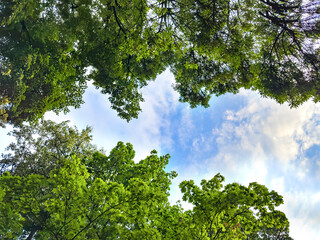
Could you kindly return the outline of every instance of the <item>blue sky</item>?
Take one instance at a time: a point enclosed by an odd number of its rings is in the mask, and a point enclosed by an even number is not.
[[[260,97],[257,93],[243,90],[237,95],[229,94],[211,99],[209,108],[202,108],[190,109],[189,105],[178,101],[179,96],[171,87],[174,82],[174,78],[170,72],[166,71],[142,90],[145,100],[142,104],[142,112],[138,118],[128,123],[117,116],[116,112],[111,109],[107,97],[90,85],[84,96],[85,103],[78,109],[73,109],[66,115],[61,114],[47,113],[45,117],[58,122],[70,119],[70,125],[75,125],[80,129],[88,125],[93,127],[93,141],[96,145],[109,151],[120,141],[132,143],[136,152],[137,161],[147,156],[152,149],[156,149],[161,155],[168,153],[172,156],[167,170],[176,170],[179,175],[173,182],[171,200],[172,204],[181,197],[178,186],[182,180],[193,179],[198,183],[203,179],[209,179],[219,172],[226,177],[226,183],[236,182],[246,185],[251,182],[257,182],[266,186],[284,196],[285,204],[279,208],[285,212],[290,222],[290,234],[295,239],[317,239],[320,234],[320,167],[320,104],[315,104],[311,101],[304,104],[297,109],[291,109],[286,105],[281,105],[272,100]],[[0,149],[4,149],[13,139],[5,135],[12,128],[0,129],[1,144]],[[190,206],[183,204],[186,209]]]

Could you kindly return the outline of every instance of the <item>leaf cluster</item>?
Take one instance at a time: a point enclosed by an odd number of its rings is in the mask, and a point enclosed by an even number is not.
[[[101,0],[19,1],[5,0],[0,3],[0,97],[7,98],[10,103],[5,105],[8,123],[18,125],[25,121],[33,122],[42,117],[46,111],[67,112],[70,106],[79,107],[83,102],[82,97],[89,80],[104,94],[108,94],[112,108],[118,112],[119,116],[127,120],[137,117],[141,110],[140,103],[143,99],[140,89],[169,67],[176,77],[175,89],[180,93],[180,100],[190,103],[192,107],[200,105],[207,107],[211,95],[219,95],[229,92],[235,93],[241,88],[257,90],[263,96],[273,98],[280,103],[288,102],[294,108],[312,97],[315,102],[319,101],[319,23],[320,19],[318,2],[305,4],[300,0],[245,0],[233,1],[211,0],[184,1],[180,0]]]
[[[10,144],[11,155],[3,155],[1,160],[2,170],[0,174],[0,238],[5,239],[173,239],[273,239],[289,239],[288,232],[289,223],[284,213],[275,209],[284,202],[282,197],[274,191],[270,191],[264,186],[253,182],[246,187],[236,183],[223,185],[224,177],[218,174],[208,181],[203,179],[199,187],[191,180],[180,183],[183,200],[193,204],[192,210],[185,211],[179,202],[173,205],[168,202],[171,180],[178,175],[173,171],[169,172],[165,171],[170,155],[159,156],[154,149],[148,157],[138,162],[133,161],[135,153],[131,144],[119,142],[107,155],[90,144],[90,128],[80,131],[68,126],[66,122],[55,124],[50,121],[43,121],[35,125],[24,126],[19,131],[14,129],[13,134],[16,138],[16,143]],[[37,134],[38,138],[33,138],[31,134]]]

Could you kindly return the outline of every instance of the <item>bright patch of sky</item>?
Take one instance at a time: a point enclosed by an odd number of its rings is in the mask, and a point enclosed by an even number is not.
[[[116,112],[111,109],[107,96],[102,94],[91,85],[86,92],[84,98],[85,102],[80,109],[72,110],[69,114],[56,116],[53,112],[46,114],[46,118],[59,122],[70,119],[70,125],[75,125],[80,129],[88,125],[93,127],[93,141],[98,147],[102,147],[109,151],[120,141],[132,143],[136,152],[137,161],[147,156],[153,148],[163,155],[170,152],[171,160],[167,169],[177,171],[179,175],[173,182],[170,201],[174,204],[181,196],[178,185],[183,180],[193,179],[198,183],[203,179],[209,179],[219,172],[226,177],[226,183],[236,182],[246,185],[251,182],[257,182],[265,185],[283,195],[285,203],[280,209],[285,212],[290,222],[290,235],[296,240],[319,239],[320,231],[320,160],[320,104],[308,102],[296,109],[291,109],[286,105],[280,105],[273,100],[262,98],[256,93],[242,90],[238,95],[227,94],[218,98],[212,97],[210,108],[202,108],[190,109],[188,104],[178,102],[179,95],[171,88],[175,78],[167,70],[155,82],[151,82],[143,91],[145,100],[142,104],[143,111],[138,118],[128,123],[117,116]],[[6,131],[0,128],[1,144],[1,150],[13,139],[5,135]],[[187,204],[182,205],[187,208],[191,206]]]

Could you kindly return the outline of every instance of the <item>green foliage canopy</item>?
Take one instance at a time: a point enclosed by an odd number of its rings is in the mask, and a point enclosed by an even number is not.
[[[1,162],[2,168],[0,175],[0,239],[7,239],[203,239],[258,239],[262,239],[266,236],[288,236],[289,223],[284,213],[275,209],[283,202],[282,196],[257,183],[252,183],[247,187],[234,183],[223,186],[224,177],[218,174],[208,181],[204,179],[198,187],[192,180],[181,182],[180,187],[184,201],[188,201],[194,207],[186,212],[179,203],[172,205],[168,200],[171,180],[178,175],[175,171],[168,172],[164,169],[168,163],[170,155],[158,156],[155,150],[146,158],[138,162],[133,161],[135,153],[131,144],[120,143],[107,155],[90,144],[90,128],[80,131],[68,126],[66,122],[58,124],[48,121],[44,121],[37,125],[27,126],[13,132],[18,142],[10,144],[9,149],[14,151],[11,155],[3,155]],[[30,139],[32,133],[39,135],[35,141]]]
[[[27,176],[31,174],[39,174],[48,177],[51,170],[52,170],[60,166],[65,160],[73,155],[80,158],[90,158],[97,149],[90,143],[91,139],[91,128],[88,127],[80,132],[74,127],[69,127],[66,121],[58,124],[52,121],[42,121],[38,124],[21,126],[19,129],[15,129],[9,134],[17,140],[9,145],[6,150],[11,153],[1,155],[0,166],[0,175],[5,171],[9,171],[12,175]]]
[[[320,26],[319,3],[313,2],[303,5],[301,0],[242,0],[236,1],[214,0],[149,0],[59,0],[27,0],[21,1],[3,0],[0,4],[0,95],[8,98],[10,104],[5,105],[9,123],[17,124],[38,119],[47,111],[67,111],[70,106],[79,107],[82,102],[82,96],[89,80],[104,93],[109,95],[112,108],[124,119],[136,118],[140,109],[139,103],[144,100],[139,90],[169,66],[176,77],[175,89],[181,94],[181,101],[189,102],[193,107],[199,105],[208,106],[208,102],[212,94],[219,95],[229,92],[235,93],[242,87],[257,90],[264,96],[275,98],[279,103],[287,102],[294,107],[312,97],[315,102],[319,101],[319,42]]]

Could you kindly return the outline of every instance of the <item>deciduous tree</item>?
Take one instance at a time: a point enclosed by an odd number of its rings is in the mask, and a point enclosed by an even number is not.
[[[172,205],[169,201],[171,180],[178,175],[173,171],[165,171],[170,155],[158,156],[154,149],[148,157],[138,162],[133,161],[135,153],[131,144],[119,142],[107,156],[103,151],[97,151],[90,142],[90,128],[80,131],[68,126],[66,122],[55,124],[50,121],[42,121],[38,125],[26,126],[13,132],[17,142],[10,145],[11,155],[5,155],[1,162],[4,167],[0,174],[0,239],[7,239],[184,239],[244,239],[250,237],[258,239],[275,235],[288,236],[289,223],[284,213],[275,209],[283,202],[282,196],[257,183],[252,183],[247,187],[234,183],[223,186],[224,177],[218,174],[208,181],[203,179],[199,188],[192,180],[181,182],[180,187],[184,200],[194,205],[191,210],[185,211],[179,203]],[[33,140],[35,133],[38,137]]]
[[[264,186],[257,183],[250,183],[248,187],[243,186],[237,183],[228,184],[223,186],[224,177],[218,174],[210,180],[202,180],[201,187],[196,186],[192,180],[188,181],[184,181],[179,185],[183,194],[183,200],[193,204],[193,210],[186,213],[189,215],[189,233],[193,237],[190,239],[248,239],[249,235],[258,231],[262,228],[275,226],[276,229],[281,229],[288,228],[289,223],[284,214],[274,208],[283,203],[282,197],[274,191],[270,191]]]
[[[13,1],[5,0],[0,3],[1,22],[0,45],[0,96],[7,96],[10,103],[6,107],[8,122],[17,125],[24,121],[33,121],[40,118],[47,111],[68,111],[70,106],[79,107],[82,102],[82,96],[89,80],[105,94],[109,95],[111,106],[124,119],[136,118],[141,109],[139,103],[144,100],[139,90],[169,66],[176,77],[175,89],[181,94],[181,100],[189,103],[193,106],[202,105],[206,107],[212,94],[219,95],[229,92],[235,93],[242,87],[259,91],[264,96],[273,98],[281,103],[288,102],[293,108],[312,97],[315,102],[319,101],[319,40],[320,28],[319,1],[314,1],[304,4],[299,0],[241,0],[237,1],[205,0],[190,1],[174,0],[157,1],[135,0],[130,1],[120,0],[69,0],[55,1],[51,0]]]
[[[49,176],[50,171],[60,166],[64,160],[74,155],[80,158],[80,159],[91,158],[94,152],[97,150],[95,146],[90,143],[91,139],[91,128],[89,127],[79,132],[77,128],[68,126],[68,122],[66,121],[58,124],[50,120],[44,121],[29,125],[24,125],[17,129],[15,129],[9,134],[15,137],[16,141],[10,144],[7,148],[10,153],[1,155],[0,166],[0,174],[8,170],[12,175],[27,176],[31,174],[38,174],[46,176]]]

